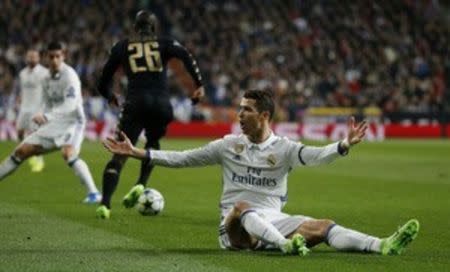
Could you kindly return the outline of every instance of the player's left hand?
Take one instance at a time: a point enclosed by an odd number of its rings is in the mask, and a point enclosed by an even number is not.
[[[351,146],[356,144],[362,141],[365,136],[366,131],[368,127],[368,126],[365,120],[359,123],[356,123],[355,119],[352,115],[348,121],[347,126],[348,124],[348,134],[344,144],[345,145],[346,144],[350,145],[345,147],[349,148]]]
[[[196,89],[193,93],[191,97],[192,104],[195,105],[199,103],[204,96],[205,94],[204,87],[199,87],[201,88]]]
[[[32,119],[32,121],[40,126],[41,125],[45,124],[47,121],[47,119],[44,114],[40,113],[36,114]]]
[[[127,156],[131,156],[133,153],[134,146],[126,135],[126,134],[121,131],[119,133],[121,140],[117,140],[111,137],[108,137],[103,143],[106,149],[115,154],[120,155]]]

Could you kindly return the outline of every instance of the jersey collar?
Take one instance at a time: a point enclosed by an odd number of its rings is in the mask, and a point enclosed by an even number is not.
[[[274,131],[271,131],[269,136],[264,142],[257,144],[250,141],[247,136],[243,134],[244,138],[244,141],[250,151],[252,149],[263,150],[270,146],[277,138],[273,132]]]

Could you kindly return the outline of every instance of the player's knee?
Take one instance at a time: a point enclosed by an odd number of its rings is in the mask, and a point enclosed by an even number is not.
[[[118,174],[121,170],[123,165],[123,161],[115,159],[113,159],[108,162],[105,168],[105,174]]]
[[[250,207],[249,203],[245,201],[238,201],[234,204],[234,208],[237,212],[242,213],[244,211],[249,209]]]
[[[63,159],[68,163],[71,159],[71,154],[70,154],[67,152],[63,152],[62,155]]]
[[[30,149],[27,148],[23,146],[20,146],[14,151],[13,156],[21,160],[24,160],[33,155]]]
[[[327,219],[322,219],[318,221],[320,222],[318,230],[319,236],[321,236],[321,238],[325,239],[328,234],[329,228],[336,224],[335,223],[333,220]]]

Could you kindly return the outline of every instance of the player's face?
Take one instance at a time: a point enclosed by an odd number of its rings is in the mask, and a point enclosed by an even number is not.
[[[247,135],[251,135],[259,133],[262,131],[264,122],[266,118],[264,113],[259,113],[255,105],[257,102],[253,99],[242,98],[240,105],[239,115],[240,126],[243,133]]]
[[[36,50],[31,50],[27,51],[25,59],[27,65],[31,67],[33,67],[38,64],[40,59],[39,54]]]
[[[54,71],[58,71],[64,59],[63,51],[61,50],[51,50],[48,52],[49,66],[50,70]]]

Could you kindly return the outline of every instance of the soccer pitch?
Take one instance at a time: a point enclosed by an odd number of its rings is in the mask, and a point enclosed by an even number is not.
[[[219,199],[221,190],[220,167],[180,169],[155,168],[149,186],[157,189],[165,196],[165,210],[157,217],[143,217],[134,210],[127,210],[120,205],[120,200],[138,177],[139,161],[129,160],[122,174],[118,189],[114,197],[111,221],[101,221],[95,218],[95,207],[80,204],[85,193],[77,178],[63,161],[59,152],[46,156],[46,168],[43,173],[32,174],[26,162],[15,174],[0,182],[0,271],[422,271],[450,271],[450,141],[408,141],[392,140],[381,143],[363,143],[350,152],[349,156],[328,166],[294,169],[289,178],[289,199],[285,212],[333,219],[339,224],[378,236],[387,236],[410,218],[416,218],[422,223],[419,235],[402,256],[384,256],[356,253],[341,253],[322,245],[313,249],[310,255],[302,258],[295,256],[284,256],[277,252],[245,252],[223,251],[218,246]],[[82,156],[90,167],[100,189],[103,168],[110,156],[98,142],[84,142]],[[163,149],[184,149],[199,146],[207,140],[165,140],[162,144]],[[0,141],[0,155],[2,159],[11,152],[16,143]]]

